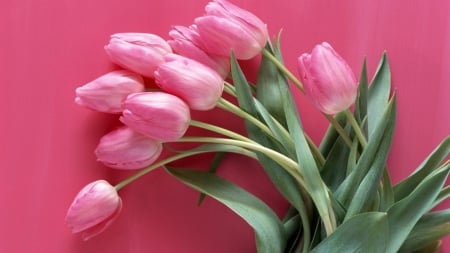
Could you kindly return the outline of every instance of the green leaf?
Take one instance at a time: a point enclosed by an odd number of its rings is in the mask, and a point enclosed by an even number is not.
[[[370,208],[374,199],[377,195],[377,190],[380,183],[380,180],[383,174],[391,145],[395,126],[396,112],[396,107],[395,96],[392,102],[392,106],[389,106],[381,119],[384,123],[384,132],[375,154],[374,159],[370,166],[370,168],[362,181],[359,185],[351,201],[347,211],[346,219],[360,212],[369,211]]]
[[[418,221],[425,213],[429,211],[443,186],[450,170],[450,164],[432,172],[421,182],[417,186],[408,196],[397,202],[388,209],[389,229],[389,241],[386,253],[394,253],[398,251]]]
[[[339,134],[336,130],[335,127],[330,124],[320,144],[319,148],[322,154],[326,157],[330,154],[329,153],[338,139],[342,139],[341,138]],[[337,113],[334,117],[339,124],[339,125],[344,126],[345,126],[346,122],[346,117],[344,112]]]
[[[445,210],[424,215],[416,224],[404,243],[401,248],[399,252],[407,253],[422,249],[424,245],[429,245],[445,236],[450,234],[450,224],[447,223],[450,222],[450,210]]]
[[[294,142],[297,159],[299,166],[299,170],[305,181],[306,190],[311,197],[324,224],[328,231],[331,231],[336,224],[334,224],[334,212],[333,212],[331,196],[329,194],[329,190],[323,181],[313,155],[310,149],[304,132],[302,126],[297,108],[288,85],[279,85],[280,90],[283,98],[282,103],[284,109],[284,113],[288,128],[289,131]],[[277,59],[281,57],[281,55],[276,55]]]
[[[386,213],[378,212],[370,212],[368,213],[360,214],[353,217],[341,225],[328,237],[312,250],[309,253],[386,253],[385,248],[388,237],[388,222]]]
[[[350,151],[348,147],[342,139],[338,139],[335,143],[331,149],[329,153],[326,161],[322,169],[321,173],[323,180],[330,190],[333,192],[338,188],[345,179],[347,175],[347,164],[348,158]]]
[[[368,101],[368,79],[367,74],[366,59],[364,58],[358,89],[358,96],[355,105],[355,115],[357,122],[358,122],[367,138],[367,124],[366,127],[361,127],[363,126],[363,122],[367,115]]]
[[[389,172],[386,167],[384,169],[382,182],[381,189],[379,189],[380,199],[380,204],[379,211],[387,211],[387,210],[394,202],[395,201],[393,188],[391,183],[391,179],[389,173]]]
[[[260,68],[258,73],[257,84],[257,90],[256,94],[257,98],[261,103],[274,118],[283,125],[286,125],[283,108],[281,103],[279,102],[283,100],[282,94],[277,84],[286,82],[285,76],[281,75],[278,69],[267,57],[263,55],[261,62]],[[272,46],[268,42],[265,48],[270,51],[273,52]]]
[[[395,96],[391,101],[383,114],[383,118],[378,123],[376,130],[373,134],[366,147],[363,151],[357,164],[354,169],[341,185],[336,192],[336,196],[341,203],[346,207],[350,205],[357,190],[364,178],[368,173],[370,168],[373,166],[374,162],[377,162],[379,167],[380,162],[377,158],[377,153],[379,152],[387,154],[388,150],[380,150],[388,146],[386,142],[381,149],[380,147],[381,143],[383,143],[383,138],[387,138],[385,136],[388,127],[392,127],[392,121],[395,116]]]
[[[298,210],[305,210],[305,206],[300,191],[299,191],[297,182],[278,164],[274,161],[261,153],[257,153],[258,159],[264,170],[281,194],[285,197],[288,202]],[[258,112],[254,103],[254,98],[252,95],[246,79],[233,54],[231,55],[231,71],[234,85],[235,85],[238,101],[241,108],[253,116],[258,118]],[[272,148],[275,146],[261,130],[254,125],[246,121],[246,126],[249,138],[256,141],[265,147]],[[308,220],[302,222],[304,225],[308,223]]]
[[[213,173],[215,173],[226,154],[225,152],[217,152],[214,157],[210,164],[208,172]],[[205,198],[207,196],[203,193],[200,193],[200,194],[199,198],[197,202],[197,206],[200,206]]]
[[[419,183],[427,176],[438,167],[445,158],[449,155],[450,151],[450,136],[446,137],[434,150],[418,167],[412,175],[395,186],[394,187],[394,193],[396,199],[401,199],[410,194]]]
[[[368,97],[368,121],[369,139],[371,138],[372,134],[376,131],[379,120],[381,119],[384,111],[388,103],[391,86],[391,75],[388,61],[386,53],[383,53],[382,57],[379,63],[378,68],[373,79],[369,88]]]
[[[258,253],[265,253],[284,252],[286,239],[284,228],[277,216],[266,204],[251,194],[239,187],[211,173],[185,169],[166,168],[169,173],[187,185],[212,197],[228,207],[242,218],[254,229]]]

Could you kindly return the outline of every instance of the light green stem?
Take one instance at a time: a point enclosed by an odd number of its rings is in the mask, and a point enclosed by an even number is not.
[[[192,120],[191,119],[190,125],[193,126],[211,131],[231,138],[236,140],[245,141],[243,142],[257,143],[252,140],[235,132],[229,130],[218,126],[203,122]]]
[[[332,116],[328,114],[323,113],[323,114],[339,134],[346,144],[350,147],[352,146],[352,141],[348,135],[336,119]]]
[[[344,111],[344,112],[347,119],[350,123],[362,147],[364,148],[367,146],[367,142],[365,137],[360,128],[354,116],[350,111],[349,109],[348,109]]]
[[[223,144],[232,145],[244,148],[263,153],[264,154],[276,162],[281,166],[298,182],[300,186],[306,189],[306,185],[300,173],[301,171],[298,164],[290,158],[269,148],[263,146],[255,142],[249,142],[243,141],[224,138],[208,137],[183,137],[173,142],[195,142],[216,143]]]
[[[303,92],[304,92],[303,84],[286,68],[284,64],[277,59],[273,54],[266,49],[262,49],[262,54],[270,60],[288,79],[292,81],[292,82],[297,88]]]
[[[242,110],[242,109],[228,101],[223,98],[220,98],[217,105],[218,107],[228,111],[238,116],[247,120],[258,127],[259,128],[265,133],[273,138],[274,138],[272,131],[264,124],[250,114]]]
[[[320,166],[323,166],[325,162],[325,159],[322,154],[309,136],[305,133],[305,136],[309,146],[310,147],[312,152]],[[278,120],[271,116],[271,118],[276,125],[282,135],[284,140],[288,140],[289,147],[294,150],[295,146],[289,133],[281,124]],[[225,83],[225,92],[233,96],[236,96],[236,93],[234,87],[230,84],[226,82]],[[236,110],[241,110],[238,106]],[[271,134],[269,135],[273,137],[273,135]],[[260,120],[256,119],[254,119],[258,121]],[[261,124],[265,126],[262,122]],[[272,134],[271,130],[268,131],[270,131]]]
[[[198,154],[208,152],[206,151],[197,151],[191,152],[185,151],[187,152],[180,153],[172,156],[160,161],[153,164],[148,167],[141,170],[129,177],[119,183],[114,188],[118,191],[127,185],[144,175],[154,170],[155,169],[172,162],[186,157]]]

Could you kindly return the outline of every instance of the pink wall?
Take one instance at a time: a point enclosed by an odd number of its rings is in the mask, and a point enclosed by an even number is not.
[[[107,116],[78,107],[73,102],[75,88],[113,68],[102,50],[112,32],[139,31],[156,33],[165,37],[172,24],[189,25],[193,18],[201,14],[206,1],[152,0],[95,0],[40,0],[3,0],[0,9],[0,113],[2,120],[0,126],[0,159],[2,163],[0,175],[0,252],[87,252],[147,252],[246,253],[255,252],[252,231],[243,221],[223,206],[209,199],[199,209],[195,206],[197,194],[161,171],[152,173],[121,192],[124,202],[123,212],[115,224],[102,235],[85,243],[70,233],[63,223],[66,210],[75,195],[83,185],[102,177],[115,183],[127,175],[106,168],[96,162],[93,152],[99,138],[114,127],[118,117]],[[295,70],[296,57],[322,41],[330,41],[358,74],[363,56],[367,56],[369,73],[373,75],[381,52],[387,49],[393,73],[393,84],[398,93],[398,124],[390,160],[394,180],[398,181],[412,171],[439,142],[450,133],[450,2],[446,0],[424,1],[417,0],[405,1],[382,0],[376,1],[276,0],[235,0],[234,2],[254,12],[267,22],[272,35],[283,29],[283,48],[288,66]],[[233,155],[220,174],[235,181],[259,195],[280,213],[285,210],[286,205],[254,163]],[[327,124],[303,97],[298,96],[298,103],[307,129],[318,142]],[[447,241],[443,252],[450,252]],[[218,121],[225,121],[226,116],[222,116]]]

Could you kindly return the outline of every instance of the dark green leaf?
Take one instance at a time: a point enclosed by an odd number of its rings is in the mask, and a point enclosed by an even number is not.
[[[368,120],[369,140],[372,134],[376,131],[379,120],[381,119],[384,111],[388,103],[391,86],[391,77],[389,65],[386,53],[383,53],[382,57],[379,63],[378,68],[369,88],[368,97]]]
[[[411,176],[404,180],[394,187],[394,193],[396,199],[401,199],[410,194],[421,181],[428,175],[438,167],[445,158],[449,155],[450,151],[450,136],[443,140],[427,158],[422,162]]]
[[[379,151],[386,154],[388,150],[381,150],[380,146],[384,137],[388,127],[392,122],[393,117],[395,117],[395,109],[393,108],[395,105],[395,98],[393,98],[383,114],[383,118],[377,123],[379,123],[375,131],[361,155],[355,168],[345,180],[336,192],[336,196],[341,203],[347,208],[353,200],[353,197],[365,176],[367,175],[369,170],[377,159],[376,155]],[[380,164],[380,160],[376,163]],[[382,146],[387,146],[387,143]]]
[[[320,144],[319,148],[322,154],[326,157],[327,157],[332,148],[338,139],[340,139],[340,135],[339,134],[334,127],[330,124]],[[337,122],[343,127],[346,123],[346,117],[345,115],[343,112],[339,113],[334,116]]]
[[[213,159],[210,164],[208,172],[213,173],[215,173],[226,154],[225,152],[219,152],[217,153],[216,153]],[[198,198],[197,206],[200,206],[206,196],[204,193],[200,193],[199,200]]]
[[[368,91],[368,79],[367,74],[366,59],[364,59],[358,87],[358,96],[355,105],[355,115],[357,122],[358,122],[367,138],[367,124],[364,128],[363,126],[363,122],[367,115]]]
[[[305,206],[299,188],[298,183],[277,163],[263,154],[257,152],[258,159],[266,173],[280,192],[289,202],[293,206],[298,210],[305,210]],[[254,102],[254,98],[251,93],[247,82],[244,75],[241,70],[234,55],[232,53],[231,60],[231,69],[233,80],[236,90],[238,100],[240,107],[258,119],[258,114]],[[261,130],[254,125],[246,121],[246,126],[249,137],[264,146],[272,149],[275,146]],[[304,221],[305,225],[309,221]]]
[[[286,126],[283,108],[281,103],[279,102],[283,100],[282,94],[279,88],[279,83],[287,83],[287,81],[283,75],[281,75],[277,67],[265,56],[263,56],[260,67],[257,80],[257,98],[261,103],[273,117],[283,125]],[[273,53],[272,46],[267,42],[266,49]]]
[[[429,211],[444,184],[450,169],[450,164],[432,172],[421,182],[417,186],[408,196],[397,202],[393,206],[388,209],[389,229],[389,241],[386,253],[396,253],[400,248],[417,222],[425,213]]]
[[[368,213],[360,214],[353,217],[338,227],[334,232],[311,251],[309,253],[386,253],[385,248],[388,238],[388,225],[386,213],[376,212],[370,212]]]
[[[351,201],[347,211],[346,219],[360,212],[368,211],[372,211],[374,210],[369,210],[375,197],[377,196],[377,190],[384,171],[390,148],[392,141],[395,126],[396,112],[396,108],[395,97],[391,105],[382,117],[381,121],[385,122],[384,133],[379,144],[370,168],[362,181],[359,185]]]
[[[167,168],[169,173],[184,183],[193,188],[208,195],[222,203],[228,207],[241,217],[254,229],[258,253],[266,253],[283,252],[286,240],[284,228],[277,216],[269,207],[256,197],[239,187],[211,173],[185,169]]]
[[[450,222],[450,210],[444,210],[424,215],[416,224],[404,243],[401,248],[399,252],[406,253],[412,252],[421,249],[425,245],[429,245],[447,235],[450,234],[450,224],[447,223]]]

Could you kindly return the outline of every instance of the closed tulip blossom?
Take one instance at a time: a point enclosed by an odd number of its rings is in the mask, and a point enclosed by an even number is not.
[[[66,225],[71,229],[73,233],[81,233],[82,239],[87,240],[97,235],[105,230],[116,219],[122,208],[122,203],[115,188],[107,182],[103,180],[97,180],[87,185],[77,194],[70,207],[67,213],[65,220]]]
[[[174,52],[178,54],[197,61],[209,67],[218,72],[221,77],[224,78],[227,76],[230,70],[230,63],[229,56],[223,56],[213,55],[209,54],[202,49],[203,48],[201,40],[196,25],[191,25],[190,27],[178,26],[174,26],[172,30],[168,33],[172,39],[168,41]]]
[[[208,53],[229,57],[232,49],[237,59],[249,59],[257,55],[265,45],[268,38],[268,31],[266,25],[257,17],[253,14],[232,4],[225,0],[215,0],[208,3],[205,9],[206,15],[196,18],[194,22],[197,26],[202,42],[202,44]]]
[[[109,133],[102,137],[95,151],[98,160],[107,166],[112,168],[129,170],[140,169],[151,165],[160,155],[162,151],[162,145],[160,142],[138,133],[127,127],[121,127]]]
[[[311,54],[304,54],[299,57],[298,61],[298,65],[301,79],[304,85],[305,93],[319,110],[327,114],[335,114],[349,108],[354,102],[356,98],[358,85],[355,77],[350,67],[342,57],[327,43],[325,42],[314,47]]]
[[[76,97],[75,102],[80,105],[84,106],[97,111],[109,113],[118,113],[122,112],[122,103],[129,94],[144,91],[144,81],[141,76],[132,72],[125,70],[116,70],[101,76],[94,80],[76,89]]]
[[[117,33],[112,35],[108,45],[105,46],[105,50],[113,62],[124,68],[135,72],[147,77],[152,78],[156,67],[164,61],[164,55],[168,53],[172,52],[170,45],[163,39],[157,35],[144,33]]]
[[[162,90],[175,95],[183,99],[189,106],[192,110],[208,110],[215,107],[219,98],[221,97],[224,87],[223,80],[217,72],[206,66],[194,60],[181,56],[173,54],[169,54],[165,56],[166,62],[160,65],[155,72],[155,79],[156,83]]]
[[[159,141],[171,141],[176,140],[182,137],[188,128],[190,121],[190,113],[188,105],[181,99],[174,95],[162,92],[143,92],[143,93],[130,94],[124,103],[124,110],[120,120],[126,125],[132,129],[142,134]]]

